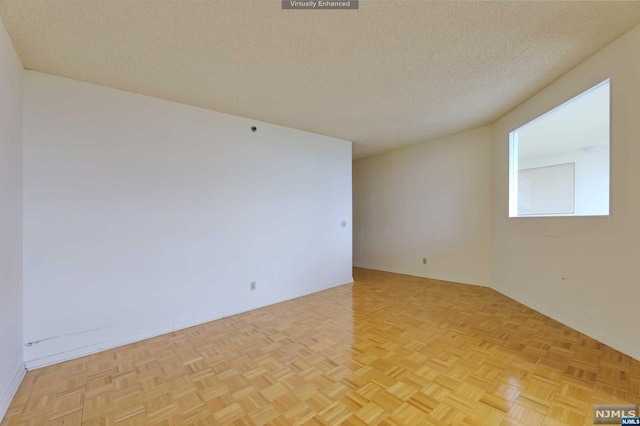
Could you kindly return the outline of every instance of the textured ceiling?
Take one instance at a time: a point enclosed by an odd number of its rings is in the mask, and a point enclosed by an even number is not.
[[[491,122],[639,23],[640,2],[453,2],[360,0],[360,10],[281,10],[280,1],[236,1],[0,0],[0,13],[25,68],[354,141],[355,159]]]

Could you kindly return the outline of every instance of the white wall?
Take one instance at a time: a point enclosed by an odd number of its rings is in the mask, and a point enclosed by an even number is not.
[[[640,360],[640,329],[637,316],[637,306],[640,295],[637,265],[640,258],[640,129],[640,110],[640,25],[629,32],[498,121],[493,126],[493,187],[492,286],[507,295],[551,317]],[[555,218],[508,218],[508,166],[509,132],[603,80],[611,76],[612,116],[611,143],[611,217]]]
[[[490,278],[491,150],[491,127],[485,127],[452,135],[354,162],[354,265],[362,267],[479,285],[489,285]],[[423,257],[427,257],[427,266],[422,263]]]
[[[607,215],[609,208],[609,181],[610,165],[608,148],[603,148],[599,152],[585,152],[581,149],[557,154],[518,159],[519,170],[575,162],[575,170],[574,215],[578,216],[601,215]]]
[[[36,342],[24,350],[28,367],[37,367],[306,294],[352,281],[351,178],[351,143],[340,140],[29,71],[24,76],[24,277],[25,343]],[[250,281],[257,281],[257,291],[249,291]],[[256,134],[249,130],[253,124],[259,126]]]
[[[23,68],[2,22],[0,20],[0,422],[24,374],[22,330],[23,332],[22,309],[22,78]]]

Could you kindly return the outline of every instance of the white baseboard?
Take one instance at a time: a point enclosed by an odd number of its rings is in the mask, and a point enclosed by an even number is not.
[[[413,276],[456,283],[478,286],[485,287],[489,287],[489,285],[476,282],[472,282],[468,280],[457,277],[429,274],[422,274],[415,271],[406,270],[398,268],[391,268],[379,266],[375,266],[358,263],[354,263],[354,267],[366,269],[376,270],[393,273]]]
[[[574,318],[550,310],[542,306],[538,306],[535,304],[527,303],[515,294],[507,291],[491,287],[498,292],[538,312],[596,340],[637,360],[640,360],[640,347],[626,342],[621,342],[604,333],[586,327]],[[420,275],[412,271],[404,270],[396,268],[391,268],[374,266],[357,263],[354,263],[354,267],[369,269],[414,276],[441,280],[480,286],[490,287],[491,286],[463,281],[449,277]]]
[[[535,304],[527,303],[519,297],[516,294],[491,287],[498,292],[540,313],[598,341],[635,359],[640,361],[640,347],[627,342],[621,342],[613,338],[608,334],[586,327],[574,318],[570,317],[558,312],[554,312],[542,306],[536,306]],[[477,285],[485,287],[490,287],[489,285],[475,283],[462,281],[454,278],[441,276],[432,276],[420,275],[412,271],[395,268],[388,268],[381,266],[373,266],[360,263],[353,263],[354,267],[393,273],[453,282],[465,284]]]
[[[11,371],[13,377],[7,389],[5,389],[0,398],[0,422],[2,421],[26,373],[25,363],[23,361],[23,355],[22,351],[19,351]]]
[[[534,310],[556,321],[573,329],[633,358],[640,361],[640,347],[626,342],[621,342],[600,331],[591,329],[578,321],[575,318],[564,315],[539,305],[526,302],[513,292],[501,290],[503,289],[492,288],[496,291]]]
[[[343,285],[349,284],[353,282],[353,277],[349,278],[325,285],[317,288],[296,293],[283,294],[266,299],[259,300],[255,302],[237,306],[214,312],[206,316],[197,317],[168,326],[145,331],[102,342],[39,358],[27,360],[25,362],[27,370],[31,370],[78,358],[143,340],[205,323],[227,317],[239,314],[285,301],[294,299]]]

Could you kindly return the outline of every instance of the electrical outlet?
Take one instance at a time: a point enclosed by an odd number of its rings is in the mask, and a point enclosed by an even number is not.
[[[422,261],[422,263],[426,265],[427,263],[427,259],[425,256]]]
[[[254,281],[253,280],[250,284],[250,290],[252,291],[256,290],[256,282]]]

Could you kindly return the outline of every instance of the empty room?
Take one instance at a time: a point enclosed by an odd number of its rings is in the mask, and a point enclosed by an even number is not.
[[[19,425],[640,425],[640,283],[637,268],[640,259],[640,1],[184,0],[0,0],[0,426]]]

